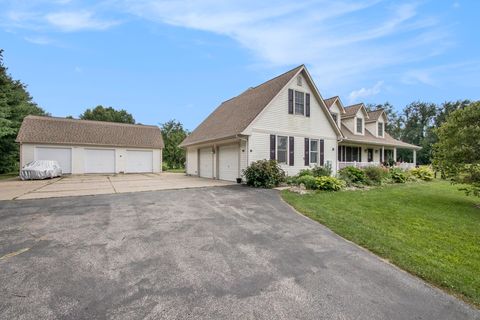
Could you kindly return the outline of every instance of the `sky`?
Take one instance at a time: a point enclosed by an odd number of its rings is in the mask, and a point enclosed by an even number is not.
[[[120,0],[88,1],[66,0],[0,0],[0,48],[4,49],[4,62],[12,76],[26,84],[35,102],[54,116],[79,116],[85,109],[101,105],[128,110],[139,123],[157,125],[173,119],[179,120],[191,131],[223,101],[301,64],[307,66],[323,98],[339,95],[345,105],[361,102],[379,104],[388,101],[398,110],[416,100],[438,103],[461,99],[480,100],[480,1],[472,0],[391,1],[371,0],[346,1],[300,0],[253,1],[217,0]]]

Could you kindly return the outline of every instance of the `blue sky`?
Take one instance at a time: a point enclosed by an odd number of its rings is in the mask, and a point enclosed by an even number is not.
[[[137,121],[146,124],[158,124],[173,118],[181,121],[189,129],[194,129],[219,103],[302,63],[306,64],[324,98],[339,94],[345,104],[360,102],[371,103],[391,102],[398,110],[415,99],[440,103],[447,100],[480,99],[480,23],[477,16],[480,11],[480,1],[452,0],[412,1],[286,1],[172,0],[168,1],[136,0],[77,1],[73,0],[8,1],[0,0],[0,47],[4,49],[4,58],[11,74],[25,83],[37,103],[54,116],[78,115],[87,108],[100,104],[125,109],[134,115]]]

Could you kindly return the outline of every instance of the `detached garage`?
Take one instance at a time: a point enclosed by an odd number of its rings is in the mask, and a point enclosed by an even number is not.
[[[162,164],[162,150],[164,145],[160,129],[156,126],[138,125],[96,121],[34,116],[27,116],[22,123],[17,139],[20,144],[20,162],[21,166],[35,160],[54,160],[58,161],[64,173],[79,174],[145,173],[154,173],[161,172]]]

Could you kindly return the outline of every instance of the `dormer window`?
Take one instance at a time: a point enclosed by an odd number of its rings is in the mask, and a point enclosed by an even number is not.
[[[359,134],[363,134],[363,119],[361,118],[357,118],[356,123],[356,132]]]
[[[378,136],[383,137],[384,135],[384,123],[380,122],[378,124]]]
[[[331,113],[332,117],[334,120],[337,125],[338,123],[338,114],[336,113]]]

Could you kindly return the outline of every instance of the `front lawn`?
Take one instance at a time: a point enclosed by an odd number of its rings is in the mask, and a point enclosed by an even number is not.
[[[18,172],[14,172],[16,173],[12,173],[0,174],[0,180],[3,180],[13,178],[18,176]]]
[[[281,192],[284,199],[305,215],[325,225],[338,234],[366,248],[406,270],[480,307],[480,208],[474,206],[480,202],[479,198],[465,196],[457,187],[443,181],[394,185],[362,191],[324,192],[302,195],[287,191]]]

